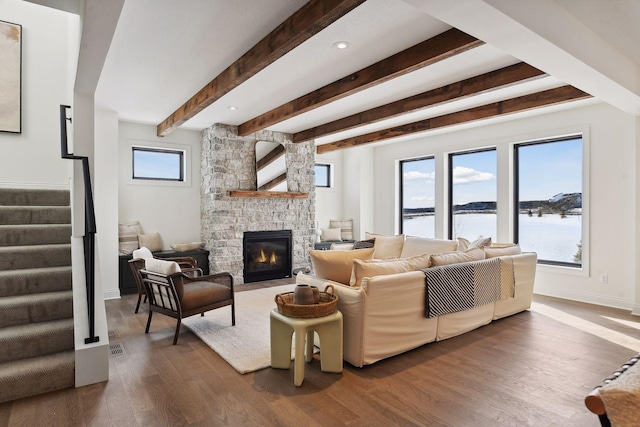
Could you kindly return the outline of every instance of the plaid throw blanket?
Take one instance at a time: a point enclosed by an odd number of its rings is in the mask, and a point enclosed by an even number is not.
[[[421,270],[425,273],[426,292],[425,297],[425,315],[429,318],[481,306],[497,300],[514,296],[515,284],[513,269],[513,261],[509,258],[492,258],[486,260],[454,264],[430,268]]]

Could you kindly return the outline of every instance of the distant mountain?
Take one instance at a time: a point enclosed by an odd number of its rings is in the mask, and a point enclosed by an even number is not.
[[[547,200],[520,201],[520,210],[526,210],[537,211],[541,209],[543,213],[555,213],[566,212],[575,209],[580,209],[582,206],[582,193],[559,193]],[[478,201],[454,206],[454,212],[461,212],[496,211],[498,204],[494,201]],[[426,208],[406,208],[402,211],[404,216],[418,216],[434,214],[434,207]]]

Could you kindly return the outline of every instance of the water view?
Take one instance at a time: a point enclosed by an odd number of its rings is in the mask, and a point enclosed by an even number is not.
[[[558,214],[546,214],[540,217],[535,215],[519,214],[520,230],[520,245],[523,251],[537,252],[539,259],[573,263],[581,239],[582,215],[569,215],[562,217]],[[496,241],[496,232],[497,216],[493,213],[478,213],[474,214],[462,214],[454,215],[458,237],[463,237],[471,241],[481,235],[485,237],[491,236],[493,241]],[[405,218],[403,226],[403,233],[408,235],[434,238],[434,215],[425,215]]]

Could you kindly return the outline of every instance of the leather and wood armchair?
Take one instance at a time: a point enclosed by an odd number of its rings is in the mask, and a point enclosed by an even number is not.
[[[128,261],[135,281],[138,289],[138,298],[135,313],[138,313],[142,297],[144,297],[144,303],[147,303],[147,295],[140,271],[145,268],[145,259],[141,258],[135,258]],[[176,257],[172,258],[163,258],[163,260],[177,262],[181,270],[191,276],[202,276],[203,273],[201,269],[197,267],[197,261],[191,257]]]
[[[192,277],[182,271],[167,274],[140,268],[141,279],[149,301],[149,314],[145,332],[149,332],[153,311],[178,319],[173,342],[174,346],[177,342],[182,319],[200,313],[203,317],[205,312],[225,306],[231,305],[231,324],[235,326],[235,315],[233,277],[228,272],[196,277]]]

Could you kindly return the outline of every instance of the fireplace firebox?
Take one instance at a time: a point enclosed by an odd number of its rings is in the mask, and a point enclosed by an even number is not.
[[[292,265],[292,234],[291,230],[277,230],[270,231],[245,232],[243,238],[244,274],[244,282],[247,283],[259,281],[291,277]]]

